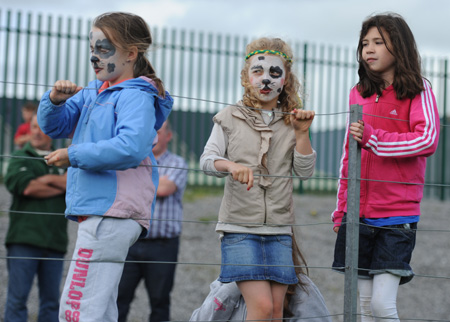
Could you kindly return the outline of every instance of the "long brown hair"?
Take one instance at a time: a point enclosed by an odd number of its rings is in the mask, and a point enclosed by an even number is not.
[[[284,305],[283,314],[285,318],[293,317],[293,313],[289,310],[289,303],[292,297],[295,293],[296,287],[299,286],[303,289],[303,291],[307,292],[306,286],[307,284],[302,279],[302,275],[308,275],[309,271],[307,265],[306,260],[299,247],[296,240],[295,235],[295,231],[292,236],[292,250],[293,262],[295,267],[295,271],[298,278],[299,282],[298,284],[293,284],[288,286],[288,289],[284,301]]]
[[[156,83],[159,95],[165,97],[165,92],[163,83],[156,75],[155,70],[149,60],[147,59],[146,54],[152,42],[152,38],[149,27],[141,17],[130,13],[118,12],[108,12],[96,17],[93,22],[93,26],[99,28],[114,45],[123,50],[129,50],[131,47],[136,46],[138,50],[138,55],[134,66],[133,75],[134,77],[145,76],[151,79]]]
[[[292,70],[292,61],[285,60],[284,64],[286,71],[286,77],[283,89],[278,98],[280,107],[283,112],[290,112],[296,108],[302,108],[302,103],[298,95],[300,88],[300,84],[296,76]],[[255,40],[248,44],[246,48],[246,55],[257,50],[272,50],[282,52],[292,59],[293,59],[293,53],[291,47],[285,42],[279,38],[267,38],[263,37]],[[241,72],[241,83],[244,88],[243,102],[245,106],[248,106],[256,108],[262,108],[254,89],[251,85],[249,80],[248,71],[250,64],[250,60],[247,60]],[[286,114],[284,117],[284,121],[286,124],[290,124],[290,115]]]
[[[376,27],[382,38],[387,49],[395,57],[394,68],[394,77],[393,86],[396,93],[397,99],[401,100],[405,98],[413,98],[424,90],[423,79],[421,73],[421,59],[419,55],[414,37],[409,27],[401,15],[393,13],[386,13],[370,17],[363,22],[357,50],[357,56],[359,64],[358,74],[360,79],[357,85],[357,87],[363,98],[368,97],[376,93],[380,96],[385,86],[384,81],[378,73],[372,72],[367,64],[362,58],[362,54],[363,48],[362,41],[372,27]]]

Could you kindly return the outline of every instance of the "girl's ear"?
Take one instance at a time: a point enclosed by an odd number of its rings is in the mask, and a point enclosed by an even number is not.
[[[132,61],[136,60],[138,55],[138,51],[137,46],[133,46],[129,49],[128,54],[127,60]]]

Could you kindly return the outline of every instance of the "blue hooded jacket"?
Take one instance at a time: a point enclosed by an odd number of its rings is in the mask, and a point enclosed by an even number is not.
[[[152,149],[158,130],[167,118],[173,106],[173,100],[167,92],[165,98],[159,96],[152,80],[145,76],[127,80],[98,93],[98,89],[102,86],[103,82],[97,80],[90,82],[88,86],[59,106],[53,105],[49,98],[50,90],[43,95],[38,110],[38,122],[43,132],[55,139],[74,137],[68,151],[71,166],[68,170],[66,201],[66,217],[76,220],[79,215],[95,215],[134,219],[147,229],[153,212],[159,178],[157,168],[151,166],[156,164]]]

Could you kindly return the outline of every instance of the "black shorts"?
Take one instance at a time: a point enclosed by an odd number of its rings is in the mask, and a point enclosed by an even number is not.
[[[368,226],[365,224],[360,224],[359,241],[358,276],[361,278],[372,278],[374,274],[386,273],[387,272],[401,277],[400,284],[404,284],[410,281],[414,275],[410,263],[412,252],[415,246],[417,223],[405,224],[380,227]],[[344,215],[336,240],[334,256],[333,269],[339,271],[343,272],[345,266],[346,232],[346,215]]]

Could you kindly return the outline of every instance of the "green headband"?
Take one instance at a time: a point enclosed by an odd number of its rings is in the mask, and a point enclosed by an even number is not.
[[[267,53],[281,56],[287,60],[288,62],[292,62],[292,59],[288,56],[285,53],[273,50],[265,49],[267,50],[257,50],[252,52],[247,55],[246,54],[245,60],[247,60],[254,55],[259,54],[263,54]]]

